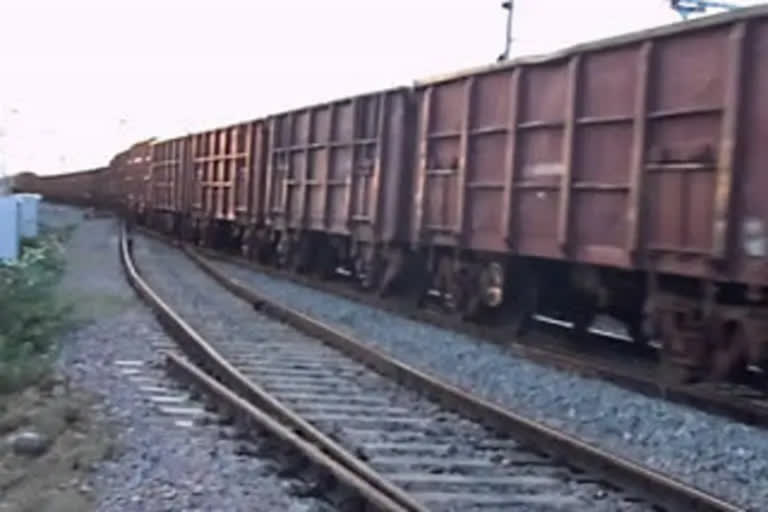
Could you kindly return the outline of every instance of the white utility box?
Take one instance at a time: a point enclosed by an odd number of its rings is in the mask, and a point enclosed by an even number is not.
[[[37,194],[17,194],[14,196],[18,199],[20,207],[20,217],[19,221],[20,231],[21,238],[35,238],[38,234],[38,207],[41,196]]]
[[[19,214],[20,206],[16,197],[12,196],[0,196],[0,261],[17,261],[19,254],[20,237],[19,226]]]

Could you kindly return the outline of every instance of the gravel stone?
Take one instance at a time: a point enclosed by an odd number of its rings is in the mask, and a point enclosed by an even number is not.
[[[30,457],[37,457],[44,454],[50,446],[50,439],[46,436],[40,433],[33,431],[25,431],[12,436],[10,442],[12,446],[15,454]]]
[[[142,305],[123,277],[117,253],[117,224],[114,218],[84,218],[81,210],[43,203],[41,207],[41,222],[58,226],[79,224],[67,246],[68,268],[60,288],[61,296],[74,304],[81,322],[64,340],[59,365],[60,371],[69,378],[70,385],[91,391],[103,397],[103,402],[82,414],[99,415],[116,430],[117,452],[114,457],[98,464],[88,482],[79,483],[77,488],[94,492],[98,512],[211,511],[233,511],[273,510],[307,512],[323,509],[324,503],[316,499],[296,497],[287,492],[271,461],[237,455],[237,442],[220,436],[218,424],[185,428],[174,426],[174,417],[162,415],[135,383],[119,372],[115,363],[119,360],[144,361],[143,373],[153,377],[169,388],[175,387],[161,369],[157,346],[171,344],[149,310]]]
[[[754,510],[765,510],[768,505],[768,433],[764,430],[690,408],[627,390],[602,380],[589,378],[546,367],[509,354],[502,346],[408,319],[343,298],[259,273],[251,269],[219,261],[211,262],[228,275],[285,304],[333,324],[357,337],[362,341],[457,386],[514,411],[565,431],[604,449],[673,475],[702,489]]]

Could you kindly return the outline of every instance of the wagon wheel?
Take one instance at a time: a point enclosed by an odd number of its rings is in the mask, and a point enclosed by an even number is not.
[[[473,291],[465,300],[463,307],[463,319],[469,321],[475,321],[479,319],[483,311],[484,311],[482,299],[479,291]]]
[[[479,291],[475,285],[476,283],[470,279],[465,279],[462,283],[456,290],[451,292],[453,296],[451,314],[461,321],[470,321],[477,320],[483,309],[482,298]]]
[[[360,285],[363,290],[373,290],[377,288],[381,280],[384,266],[380,256],[376,254],[366,262],[361,264],[361,268],[363,269],[362,275],[360,278]]]
[[[659,364],[660,376],[660,380],[667,385],[689,384],[700,380],[695,370],[686,366],[682,366],[663,352],[662,353]]]
[[[206,240],[207,230],[205,225],[201,222],[202,223],[198,223],[196,232],[197,236],[196,243],[201,247],[206,247]]]
[[[597,316],[596,301],[593,295],[586,294],[574,294],[569,306],[571,309],[568,316],[573,325],[570,338],[576,341],[585,341],[589,335],[589,329]]]
[[[628,332],[633,342],[639,345],[648,346],[654,341],[660,340],[661,335],[659,325],[652,315],[644,311],[631,315],[631,317],[625,320]]]
[[[460,305],[462,300],[460,287],[455,285],[450,285],[441,289],[442,295],[440,305],[443,311],[450,316],[459,316],[461,307]]]
[[[710,368],[711,368],[710,378],[713,380],[722,380],[736,375],[741,371],[745,371],[748,358],[746,333],[741,324],[735,321],[724,322],[721,329],[718,329],[719,335],[712,345]]]
[[[383,297],[389,294],[393,289],[396,282],[401,276],[405,263],[404,255],[400,251],[397,251],[386,254],[386,256],[378,255],[376,259],[379,268],[376,273],[377,278],[376,285],[376,292],[378,296]]]
[[[707,343],[703,336],[703,330],[697,325],[688,325],[684,313],[677,311],[663,311],[658,319],[662,346],[659,369],[661,380],[670,385],[690,383],[700,379],[700,365],[697,357],[692,351],[692,347],[697,347]]]
[[[286,233],[282,233],[276,245],[276,263],[277,267],[287,269],[291,267],[293,248],[294,250],[294,244],[290,236]]]
[[[508,321],[514,337],[522,337],[526,335],[531,325],[532,319],[538,308],[540,297],[540,292],[537,280],[533,274],[528,272],[519,272],[507,282],[505,294],[508,298],[506,307],[509,312]]]
[[[315,272],[318,278],[322,280],[330,280],[335,274],[338,261],[337,254],[334,248],[327,244],[322,244],[317,251],[317,256],[315,260]]]
[[[305,273],[309,268],[310,263],[312,259],[312,244],[308,236],[301,236],[298,241],[294,246],[290,263],[291,270],[296,273]]]
[[[274,255],[274,247],[271,240],[262,232],[257,230],[252,233],[249,241],[250,253],[251,258],[263,264],[269,264],[275,262],[272,258]]]
[[[633,342],[639,345],[648,345],[650,341],[650,337],[646,334],[644,329],[642,320],[637,321],[633,321],[627,324],[628,335],[632,338]]]
[[[471,308],[476,307],[472,305],[472,296],[474,289],[471,270],[464,268],[459,268],[451,273],[441,284],[441,288],[444,293],[442,301],[442,308],[447,314],[460,320],[466,320],[472,313]]]
[[[251,259],[253,255],[253,229],[249,226],[244,229],[242,236],[240,240],[240,251],[241,255],[247,259]]]
[[[255,242],[255,248],[254,253],[256,261],[262,264],[274,265],[275,261],[275,248],[273,242],[262,233],[260,233]]]
[[[427,303],[429,291],[433,284],[433,275],[425,255],[418,253],[407,267],[403,277],[404,285],[404,292],[410,302],[418,309],[424,308]],[[395,281],[395,276],[391,276],[390,287]],[[387,281],[383,281],[382,286],[386,285]]]
[[[486,321],[495,317],[501,309],[505,301],[505,272],[501,264],[497,262],[491,262],[471,266],[466,288],[468,295],[464,310],[466,318],[470,320],[479,320],[482,316]]]

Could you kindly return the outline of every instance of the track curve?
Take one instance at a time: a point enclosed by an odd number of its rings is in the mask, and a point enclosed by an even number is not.
[[[192,252],[187,253],[194,261],[226,288],[248,302],[334,347],[338,350],[409,387],[416,388],[449,409],[474,418],[502,433],[513,456],[527,461],[523,466],[545,468],[546,478],[538,474],[513,474],[507,469],[500,477],[480,472],[482,493],[475,493],[475,501],[455,489],[467,486],[468,478],[460,473],[451,473],[439,478],[429,470],[404,472],[396,443],[388,447],[389,453],[383,458],[395,471],[375,470],[314,427],[330,421],[335,428],[339,423],[359,421],[352,412],[370,415],[385,404],[374,399],[373,409],[341,403],[350,391],[336,395],[336,412],[330,415],[326,407],[319,416],[306,413],[307,406],[323,398],[315,392],[322,388],[326,399],[334,396],[334,389],[341,389],[345,381],[336,379],[342,372],[326,372],[321,365],[312,367],[310,359],[298,357],[309,349],[300,343],[276,359],[279,364],[271,368],[260,368],[260,376],[249,377],[244,369],[253,365],[253,347],[229,346],[230,353],[239,351],[241,358],[225,358],[214,347],[191,329],[141,278],[132,263],[127,242],[123,239],[121,252],[130,279],[139,292],[151,302],[166,326],[181,337],[184,352],[231,388],[237,395],[267,411],[281,424],[298,425],[305,437],[328,454],[329,460],[350,473],[347,482],[362,481],[370,487],[367,492],[380,501],[384,497],[406,510],[426,510],[425,500],[432,507],[462,497],[470,507],[484,505],[503,505],[499,499],[512,496],[522,506],[522,499],[509,492],[511,487],[529,485],[528,490],[541,484],[548,490],[538,496],[549,496],[549,501],[535,504],[557,509],[583,509],[584,504],[561,500],[563,493],[552,492],[553,481],[590,490],[580,498],[599,487],[602,501],[606,494],[626,505],[626,511],[631,506],[663,507],[668,510],[737,510],[741,509],[673,479],[601,451],[567,435],[478,399],[353,340],[347,335],[289,308],[275,303],[220,275]],[[343,367],[349,364],[341,354],[317,348],[310,351],[315,362],[335,361]],[[398,417],[393,407],[394,423],[401,423],[401,433],[413,431],[422,419],[407,415]],[[296,384],[303,381],[306,386],[304,401],[290,400],[288,393],[274,384],[288,385],[295,393]],[[588,473],[587,477],[575,478],[568,471],[574,466]],[[548,456],[534,461],[529,449],[531,445]],[[304,416],[314,419],[309,422],[282,403],[293,403],[292,409],[304,409]],[[377,457],[368,455],[371,465],[377,467]],[[264,388],[255,384],[256,378],[261,378]],[[550,474],[559,472],[559,477],[552,479]],[[515,447],[526,448],[515,453]]]

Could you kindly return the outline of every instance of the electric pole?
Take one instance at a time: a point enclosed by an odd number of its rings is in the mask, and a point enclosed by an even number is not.
[[[509,59],[512,43],[512,28],[514,5],[514,0],[506,0],[500,6],[507,11],[507,19],[505,41],[504,52],[496,59],[501,62]]]

